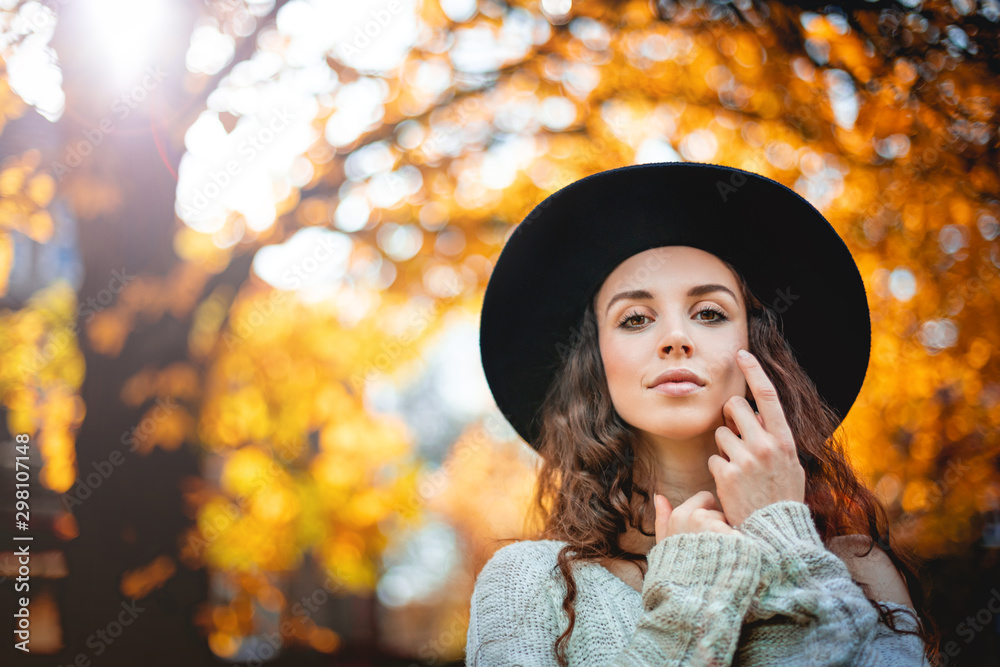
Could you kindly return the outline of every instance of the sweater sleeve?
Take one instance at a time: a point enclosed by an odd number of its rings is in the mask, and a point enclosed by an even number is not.
[[[643,610],[631,639],[611,661],[603,660],[605,667],[641,667],[727,665],[733,660],[745,614],[754,596],[762,590],[761,553],[753,541],[741,535],[712,533],[676,534],[656,544],[647,555],[648,567],[642,591]],[[523,542],[501,548],[486,565],[478,577],[472,599],[466,650],[467,666],[520,665],[526,667],[553,667],[557,665],[554,642],[569,624],[561,608],[562,596],[552,558],[539,558],[539,552]],[[567,652],[570,665],[592,665],[596,654],[604,653],[605,638],[583,634],[572,639]],[[583,630],[578,616],[574,633]],[[599,621],[589,627],[601,627]]]
[[[848,665],[889,667],[896,665],[927,665],[923,642],[918,636],[899,634],[880,623],[878,614],[862,590],[853,580],[844,562],[825,547],[817,531],[808,506],[796,501],[781,501],[755,511],[738,529],[757,541],[762,548],[763,569],[772,571],[771,583],[753,605],[741,640],[739,657],[741,665]],[[901,614],[896,616],[898,628],[917,629],[912,616]]]

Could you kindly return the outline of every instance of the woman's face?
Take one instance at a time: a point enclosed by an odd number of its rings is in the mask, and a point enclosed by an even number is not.
[[[747,396],[747,384],[735,358],[738,349],[749,349],[745,308],[736,278],[721,260],[711,253],[685,245],[649,249],[633,256],[616,267],[602,285],[595,298],[594,309],[598,324],[599,345],[613,404],[622,419],[643,433],[671,440],[686,440],[708,434],[714,438],[714,429],[726,423],[721,407],[733,395]],[[659,374],[672,369],[687,369],[696,375],[701,385],[654,385]]]

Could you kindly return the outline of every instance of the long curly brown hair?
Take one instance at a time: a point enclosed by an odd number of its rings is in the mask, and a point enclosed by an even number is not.
[[[556,560],[568,587],[562,605],[570,624],[555,643],[558,664],[566,666],[566,645],[575,625],[576,584],[570,569],[571,561],[601,561],[608,558],[632,561],[646,575],[646,554],[624,551],[619,545],[619,536],[632,526],[644,535],[655,536],[644,528],[655,516],[652,499],[657,473],[653,452],[638,438],[633,428],[621,419],[612,405],[598,343],[597,321],[590,302],[569,345],[562,349],[560,366],[540,410],[540,429],[536,447],[542,459],[533,500],[534,515],[525,523],[542,526],[530,539],[565,540]],[[874,493],[861,481],[845,454],[843,434],[836,432],[841,420],[825,401],[798,362],[780,330],[778,316],[752,293],[739,270],[723,260],[739,283],[746,306],[749,347],[776,388],[794,438],[806,476],[805,503],[810,507],[818,533],[826,544],[834,536],[856,534],[868,536],[870,544],[864,556],[878,543],[903,575],[917,614],[917,632],[896,628],[896,614],[913,612],[888,608],[872,598],[870,587],[857,581],[887,627],[906,634],[918,634],[925,643],[925,654],[931,665],[940,665],[940,632],[929,612],[929,594],[916,574],[923,562],[889,537],[887,511]]]

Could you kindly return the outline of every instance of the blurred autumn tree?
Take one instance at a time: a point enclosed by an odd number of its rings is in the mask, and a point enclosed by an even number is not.
[[[98,619],[113,617],[122,599],[139,599],[149,610],[113,648],[120,656],[139,656],[152,638],[164,660],[208,659],[193,618],[217,657],[262,657],[261,633],[280,630],[284,644],[342,653],[394,645],[430,662],[461,658],[471,581],[493,546],[492,537],[519,529],[534,464],[495,416],[470,421],[444,461],[432,461],[406,423],[365,408],[368,382],[407,373],[453,313],[474,319],[494,260],[511,228],[545,195],[589,173],[638,161],[693,160],[747,168],[788,184],[819,208],[847,240],[869,289],[874,331],[869,379],[846,423],[857,462],[890,507],[894,538],[928,559],[945,638],[958,620],[982,606],[983,577],[996,582],[1000,524],[1000,359],[997,134],[1000,5],[995,1],[821,3],[455,0],[367,3],[212,0],[171,4],[160,49],[124,89],[102,85],[108,74],[85,24],[86,3],[5,2],[0,150],[0,287],[8,293],[0,319],[0,392],[9,433],[31,432],[44,463],[39,481],[63,500],[51,517],[51,544],[66,552],[68,577],[60,595],[63,659],[73,659]],[[466,577],[432,618],[398,620],[407,639],[379,637],[372,596],[388,539],[421,523],[427,509],[446,515],[466,548]],[[35,250],[55,243],[61,219],[75,223],[84,278],[75,291],[60,283],[36,292],[13,243]],[[63,97],[43,119],[43,103],[23,92],[25,50],[50,38]],[[315,592],[369,600],[345,616],[371,617],[347,633],[294,606]]]

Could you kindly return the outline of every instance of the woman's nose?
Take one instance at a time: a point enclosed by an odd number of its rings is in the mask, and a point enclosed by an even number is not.
[[[668,322],[664,321],[665,328],[665,332],[658,344],[658,351],[661,356],[669,356],[679,352],[686,356],[690,355],[693,350],[693,342],[681,324],[677,322]]]

